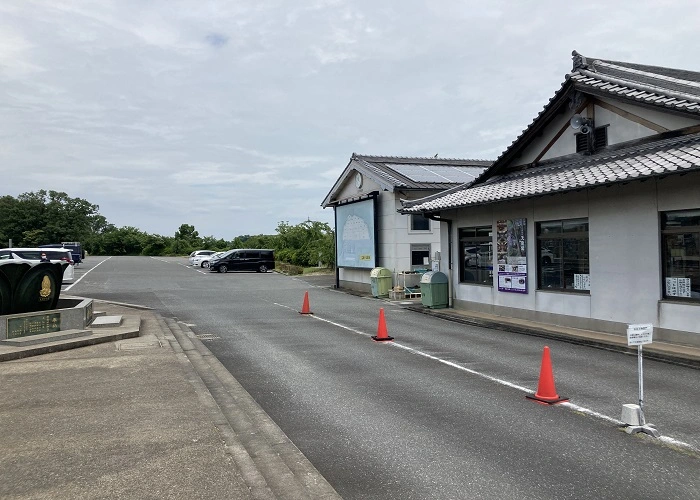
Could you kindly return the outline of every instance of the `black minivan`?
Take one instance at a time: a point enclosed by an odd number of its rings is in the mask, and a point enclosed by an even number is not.
[[[249,271],[264,272],[275,269],[274,251],[269,249],[235,249],[226,252],[218,258],[210,260],[209,265],[210,271],[216,271],[221,273],[225,273],[229,271]]]

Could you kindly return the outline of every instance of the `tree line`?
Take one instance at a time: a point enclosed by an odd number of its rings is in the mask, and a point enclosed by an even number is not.
[[[3,246],[11,241],[14,247],[32,247],[43,244],[59,243],[63,241],[79,241],[87,253],[94,255],[133,255],[166,256],[187,255],[194,250],[205,249],[220,251],[236,248],[267,248],[275,250],[277,260],[298,266],[307,267],[321,265],[331,267],[335,266],[334,231],[327,223],[308,220],[296,225],[280,221],[274,235],[238,235],[230,241],[209,236],[201,237],[193,225],[183,223],[173,236],[150,234],[132,226],[117,227],[109,222],[99,212],[99,206],[79,198],[72,198],[63,192],[40,190],[21,194],[15,198],[9,195],[0,197],[0,242]]]

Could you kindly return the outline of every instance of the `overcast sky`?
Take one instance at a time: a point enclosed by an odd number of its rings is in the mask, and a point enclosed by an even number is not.
[[[100,206],[100,213],[117,226],[133,226],[150,233],[172,236],[182,223],[193,224],[201,235],[229,239],[242,234],[273,234],[280,220],[295,224],[307,219],[332,223],[333,211],[320,209],[320,204],[354,153],[484,159],[495,159],[526,127],[558,89],[572,66],[571,53],[574,49],[586,56],[699,71],[700,1],[628,0],[600,1],[316,0],[161,0],[1,0],[0,11],[0,195],[15,195],[41,189],[62,191]]]

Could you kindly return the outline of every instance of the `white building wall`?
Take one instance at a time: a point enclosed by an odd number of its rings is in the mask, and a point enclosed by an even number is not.
[[[700,304],[662,300],[662,265],[659,211],[700,208],[700,172],[681,176],[597,188],[591,190],[447,212],[442,216],[453,219],[452,252],[452,268],[445,272],[450,276],[453,306],[568,326],[623,334],[630,323],[652,323],[658,328],[662,339],[688,341],[700,344],[700,336],[688,337],[685,333],[700,334]],[[459,251],[458,228],[486,224],[494,227],[494,249],[496,244],[495,227],[497,219],[527,218],[528,294],[498,292],[495,269],[493,286],[459,283]],[[537,290],[537,256],[536,222],[587,217],[589,222],[589,244],[591,288],[589,294],[542,290]],[[443,245],[447,245],[448,235],[446,229],[442,234]],[[447,256],[443,256],[443,265],[448,266]]]
[[[576,146],[575,135],[580,132],[569,126],[570,119],[573,114],[563,114],[556,117],[544,130],[541,137],[532,141],[518,160],[516,164],[527,164],[533,162],[541,152],[560,130],[565,127],[564,132],[543,156],[541,161],[576,153]],[[608,126],[608,144],[612,145],[657,134],[657,132],[636,122],[599,106],[594,106],[595,127]],[[669,130],[674,130],[698,124],[699,120],[680,116],[606,99],[599,99],[602,101],[661,126]],[[585,115],[585,111],[581,114]]]
[[[679,210],[695,208],[700,208],[700,173],[683,176],[672,176],[659,180],[657,184],[658,199],[658,211],[664,211]],[[685,330],[700,333],[700,303],[689,304],[685,303],[676,303],[672,301],[661,301],[659,305],[659,327],[671,330]]]
[[[379,250],[379,257],[377,261],[377,266],[391,269],[395,268],[397,256],[395,219],[396,217],[395,200],[395,193],[384,192],[380,193],[378,207],[378,224],[379,232],[378,236]]]

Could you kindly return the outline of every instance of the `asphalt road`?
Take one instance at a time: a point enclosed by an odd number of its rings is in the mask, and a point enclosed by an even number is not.
[[[238,273],[218,274],[188,267],[184,258],[114,257],[109,259],[90,257],[77,273],[75,284],[65,293],[149,306],[189,324],[219,359],[345,499],[578,498],[700,498],[700,370],[647,360],[644,365],[646,417],[662,432],[663,440],[623,433],[617,423],[623,403],[637,403],[637,360],[634,356],[557,341],[458,324],[410,311],[385,301],[346,294],[296,278],[275,274]],[[537,386],[543,346],[550,346],[558,394],[571,398],[571,406],[543,406],[523,397]],[[379,308],[384,307],[391,343],[375,343]],[[298,314],[307,290],[313,315]]]

